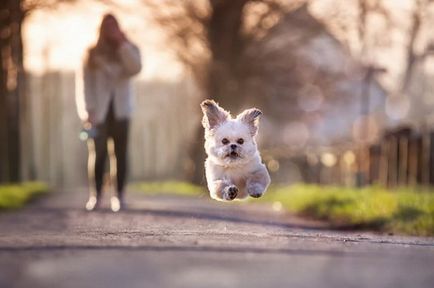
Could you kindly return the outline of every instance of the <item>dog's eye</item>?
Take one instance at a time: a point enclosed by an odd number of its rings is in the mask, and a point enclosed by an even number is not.
[[[227,138],[223,138],[222,140],[222,144],[226,145],[227,143],[228,145],[229,141]]]
[[[237,143],[241,145],[244,143],[244,140],[241,138],[237,140]]]

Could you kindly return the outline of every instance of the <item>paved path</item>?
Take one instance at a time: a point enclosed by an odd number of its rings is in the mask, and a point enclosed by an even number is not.
[[[81,190],[64,192],[42,200],[20,211],[0,213],[0,287],[204,287],[208,288],[217,287],[361,287],[434,287],[434,239],[391,236],[368,233],[357,233],[330,231],[324,224],[302,220],[284,213],[275,211],[269,206],[251,204],[241,205],[223,204],[206,199],[194,199],[171,197],[148,197],[131,195],[130,210],[115,215],[108,210],[92,213],[85,212],[81,207],[84,202],[85,193]]]

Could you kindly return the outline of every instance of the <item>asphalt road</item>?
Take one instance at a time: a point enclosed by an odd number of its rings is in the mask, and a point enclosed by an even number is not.
[[[85,191],[67,191],[39,201],[20,211],[0,213],[0,287],[189,287],[337,287],[434,287],[434,239],[383,235],[366,232],[332,231],[325,224],[301,219],[266,206],[252,203],[237,205],[218,203],[205,198],[199,199],[172,197],[147,197],[130,194],[130,210],[115,214],[106,209],[91,213],[84,211]]]

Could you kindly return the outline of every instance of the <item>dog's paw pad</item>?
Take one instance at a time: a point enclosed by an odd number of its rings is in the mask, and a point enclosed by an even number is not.
[[[262,195],[262,193],[252,194],[254,193],[250,194],[251,197],[256,198],[260,198]]]
[[[251,197],[256,198],[258,198],[262,196],[264,192],[262,187],[261,187],[258,185],[253,185],[247,188],[248,192],[248,193]]]
[[[228,186],[227,188],[226,186],[224,193],[223,193],[225,200],[232,200],[236,198],[238,193],[238,188],[235,186]]]

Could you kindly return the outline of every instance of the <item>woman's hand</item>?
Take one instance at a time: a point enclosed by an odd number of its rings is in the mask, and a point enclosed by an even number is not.
[[[95,121],[95,112],[93,110],[89,110],[88,112],[87,110],[88,116],[85,122],[85,123],[89,123],[92,127],[93,126],[96,124]]]
[[[126,41],[126,37],[124,33],[116,23],[116,25],[114,24],[108,23],[107,26],[106,30],[105,35],[110,42],[114,45],[118,47],[125,41]]]
[[[125,34],[119,29],[118,29],[114,31],[112,37],[114,42],[117,43],[118,48],[123,42],[125,42],[127,40]]]

